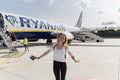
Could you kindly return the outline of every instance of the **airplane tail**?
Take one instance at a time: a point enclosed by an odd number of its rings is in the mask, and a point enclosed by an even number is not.
[[[74,26],[81,28],[82,22],[82,18],[83,12],[81,12],[78,20],[76,25]]]

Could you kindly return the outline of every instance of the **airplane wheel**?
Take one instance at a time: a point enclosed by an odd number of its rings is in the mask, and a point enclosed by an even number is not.
[[[49,39],[47,39],[46,43],[48,44],[49,43]]]
[[[52,43],[52,39],[47,39],[47,42],[45,43],[51,44]]]
[[[96,40],[96,42],[101,42],[98,40]]]
[[[50,38],[49,43],[52,44],[52,39],[51,40]]]
[[[68,42],[66,43],[71,44],[72,40],[68,40]]]
[[[82,42],[85,42],[85,40],[82,40]]]

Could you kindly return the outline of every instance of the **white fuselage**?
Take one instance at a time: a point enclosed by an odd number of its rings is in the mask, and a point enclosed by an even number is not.
[[[59,33],[63,32],[68,34],[65,36],[69,35],[68,37],[70,39],[74,38],[72,37],[74,36],[69,36],[72,35],[71,32],[79,31],[79,28],[78,27],[70,26],[62,25],[51,22],[45,21],[44,19],[44,21],[40,19],[33,18],[25,16],[19,15],[8,13],[1,12],[2,16],[3,14],[4,21],[4,25],[5,27],[7,24],[8,28],[9,26],[10,32],[14,32],[15,34],[18,39],[23,39],[24,37],[25,36],[31,39],[31,38],[34,39],[50,39],[55,38],[52,35],[52,33]]]

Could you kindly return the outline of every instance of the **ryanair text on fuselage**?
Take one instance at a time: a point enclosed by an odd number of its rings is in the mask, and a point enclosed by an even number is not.
[[[9,15],[5,15],[5,19],[13,26],[15,25],[13,24],[18,24],[18,22],[20,22],[20,26],[23,27],[31,28],[31,27],[35,29],[38,29],[43,30],[41,29],[50,30],[56,30],[65,31],[65,26],[61,25],[51,24],[47,22],[43,22],[45,21],[35,19],[23,17],[19,16],[17,21],[17,18],[15,16]]]

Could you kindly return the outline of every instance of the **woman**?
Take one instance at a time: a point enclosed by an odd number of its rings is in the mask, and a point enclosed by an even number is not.
[[[53,60],[54,58],[53,65],[53,70],[56,80],[65,80],[66,73],[67,69],[66,62],[66,54],[67,52],[74,61],[75,62],[79,62],[79,60],[76,60],[72,53],[70,52],[68,46],[65,45],[67,40],[66,36],[64,36],[66,35],[61,33],[58,37],[57,40],[57,44],[53,46],[41,55],[37,57],[33,56],[29,57],[33,60],[36,59],[40,59],[45,56],[53,50]]]

